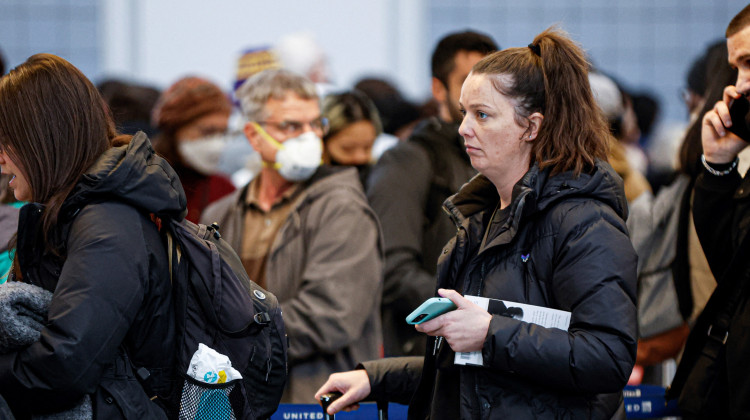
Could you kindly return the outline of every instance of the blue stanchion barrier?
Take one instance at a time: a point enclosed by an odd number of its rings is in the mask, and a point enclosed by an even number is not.
[[[321,406],[316,404],[280,404],[278,409],[271,418],[271,420],[324,420],[324,415]],[[336,420],[378,420],[378,411],[375,403],[361,403],[359,409],[351,412],[341,412],[336,414]],[[388,409],[388,420],[406,420],[408,406],[398,404],[390,403]]]
[[[626,386],[624,390],[624,403],[628,419],[651,419],[665,417],[680,416],[676,404],[676,399],[666,403],[664,396],[665,388],[658,386],[644,385]],[[279,408],[270,420],[324,420],[324,414],[319,404],[280,404]],[[374,420],[378,418],[377,407],[375,403],[363,403],[358,410],[350,412],[341,412],[336,415],[336,420]],[[391,403],[388,409],[388,420],[406,420],[408,406]]]
[[[676,400],[672,400],[667,403],[664,397],[666,388],[653,385],[639,385],[637,386],[626,386],[623,392],[625,408],[628,419],[649,419],[665,417],[679,416]]]

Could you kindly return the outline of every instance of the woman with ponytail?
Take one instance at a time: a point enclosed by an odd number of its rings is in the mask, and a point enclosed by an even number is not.
[[[453,301],[458,308],[415,327],[429,336],[426,357],[387,359],[362,363],[362,369],[332,375],[319,392],[341,391],[344,395],[329,406],[329,412],[350,408],[364,398],[409,403],[409,419],[554,419],[565,418],[598,419],[625,418],[622,392],[634,364],[636,349],[636,257],[625,227],[627,208],[622,182],[606,160],[610,131],[591,94],[587,74],[588,64],[582,50],[560,30],[549,29],[538,35],[528,47],[508,49],[491,54],[475,65],[462,87],[460,102],[464,118],[459,130],[477,175],[444,203],[459,232],[445,248],[438,265],[437,294]],[[571,314],[568,329],[538,325],[538,320],[526,318],[519,320],[476,305],[468,295],[557,309]],[[465,365],[462,355],[473,352],[480,357]]]
[[[169,385],[174,347],[174,330],[167,254],[152,215],[180,218],[185,212],[185,196],[176,174],[162,158],[155,156],[146,135],[117,136],[110,113],[95,87],[79,70],[58,56],[38,53],[0,79],[0,165],[17,200],[30,203],[21,208],[16,242],[17,250],[9,283],[0,287],[18,289],[49,303],[39,315],[41,332],[24,345],[9,347],[7,337],[0,338],[0,393],[18,420],[42,414],[56,414],[63,418],[119,419],[124,418],[165,418],[174,405]],[[143,384],[135,373],[140,366],[152,374]]]

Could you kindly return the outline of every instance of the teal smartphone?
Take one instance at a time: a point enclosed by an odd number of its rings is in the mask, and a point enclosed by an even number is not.
[[[406,322],[413,325],[428,321],[449,311],[456,309],[456,305],[450,300],[446,298],[434,297],[428,299],[406,317]]]

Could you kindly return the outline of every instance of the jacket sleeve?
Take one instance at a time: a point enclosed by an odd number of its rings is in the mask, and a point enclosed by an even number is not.
[[[385,152],[373,169],[368,179],[368,199],[381,224],[384,239],[385,257],[383,305],[405,309],[407,314],[435,293],[436,277],[422,268],[423,227],[427,223],[425,213],[432,175],[429,157],[419,146],[410,144],[401,144]]]
[[[372,401],[385,401],[408,405],[417,388],[423,370],[424,358],[415,356],[408,357],[393,357],[375,360],[361,363],[359,367],[366,370],[370,381],[371,393],[365,400]]]
[[[16,352],[0,355],[0,392],[13,406],[30,407],[47,411],[56,411],[76,403],[83,395],[95,391],[105,368],[114,361],[118,347],[122,342],[141,305],[144,295],[143,281],[148,278],[148,257],[141,229],[133,228],[141,223],[139,215],[134,211],[113,213],[105,204],[85,207],[72,224],[67,244],[67,258],[60,273],[58,283],[48,310],[48,324],[42,329],[40,339],[29,347]]]
[[[553,239],[552,255],[531,255],[552,264],[548,272],[551,278],[544,279],[558,308],[572,312],[568,331],[539,326],[496,315],[492,318],[483,351],[486,366],[516,373],[534,381],[542,381],[548,386],[580,393],[605,393],[620,391],[627,382],[635,361],[636,349],[636,256],[628,237],[623,221],[608,208],[590,202],[571,207],[558,219],[551,222],[561,227]]]
[[[330,354],[350,345],[361,337],[366,323],[374,317],[379,319],[382,288],[382,250],[378,226],[375,216],[367,205],[363,196],[356,197],[351,190],[345,187],[329,193],[328,200],[319,200],[310,211],[302,227],[309,238],[300,288],[293,299],[281,303],[287,333],[290,338],[289,353],[290,361],[301,360],[316,354]]]
[[[735,192],[740,185],[742,180],[736,170],[725,176],[714,176],[704,169],[696,181],[694,190],[693,215],[696,231],[713,275],[717,280],[721,279],[722,271],[728,267],[735,250],[738,245],[737,238],[738,232],[733,228],[736,218],[742,216],[737,214],[737,202],[733,198]]]

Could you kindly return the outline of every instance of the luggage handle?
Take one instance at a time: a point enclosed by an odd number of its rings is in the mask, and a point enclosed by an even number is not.
[[[342,393],[336,391],[324,394],[320,398],[320,402],[324,415],[324,420],[335,420],[335,415],[328,414],[327,411],[328,406],[334,401],[341,397]],[[378,416],[378,420],[388,420],[388,402],[383,400],[377,401]]]

